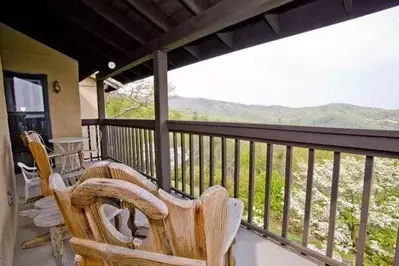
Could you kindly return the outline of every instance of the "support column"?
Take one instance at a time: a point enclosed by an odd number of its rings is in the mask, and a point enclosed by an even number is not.
[[[104,160],[108,158],[108,153],[107,149],[108,145],[107,143],[108,139],[107,128],[105,124],[104,123],[106,116],[105,99],[104,82],[103,80],[96,80],[97,94],[97,105],[98,109],[99,127],[100,131],[102,135],[100,146],[101,148],[101,159]]]
[[[171,190],[170,167],[169,135],[169,132],[167,124],[168,116],[168,92],[167,69],[167,53],[163,51],[155,51],[153,54],[154,83],[155,117],[155,146],[156,168],[156,173],[159,187],[168,192],[172,191]]]

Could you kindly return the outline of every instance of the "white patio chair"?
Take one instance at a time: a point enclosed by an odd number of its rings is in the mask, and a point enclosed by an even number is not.
[[[41,143],[46,149],[48,153],[48,157],[51,159],[53,158],[61,155],[61,153],[57,153],[52,149],[46,146],[43,138],[38,132],[31,130],[27,132],[30,138],[34,141]]]
[[[40,178],[38,174],[37,169],[36,167],[30,167],[21,162],[18,162],[17,164],[20,169],[21,169],[22,175],[25,181],[25,203],[30,198],[29,194],[29,190],[32,186],[39,185],[41,182]]]

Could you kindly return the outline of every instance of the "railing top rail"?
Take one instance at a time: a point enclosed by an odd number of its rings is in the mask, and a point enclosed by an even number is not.
[[[252,123],[245,123],[225,122],[203,121],[190,121],[172,120],[168,120],[168,125],[172,125],[172,129],[174,128],[173,125],[186,125],[188,126],[193,125],[207,127],[214,127],[235,128],[258,129],[274,130],[285,131],[300,132],[319,133],[326,133],[331,134],[365,136],[374,137],[378,137],[399,138],[399,131],[393,130],[385,130],[363,129],[342,128],[328,127],[299,126],[283,125],[268,124]]]
[[[155,129],[155,120],[139,119],[105,119],[104,122],[107,125],[117,126],[126,127],[144,128],[147,129]]]
[[[368,130],[360,129],[329,128],[294,126],[266,125],[258,124],[238,123],[216,122],[169,121],[168,122],[168,127],[170,131],[231,138],[236,138],[246,140],[252,140],[284,145],[290,145],[300,147],[320,149],[359,154],[384,157],[399,158],[399,131]]]
[[[101,122],[100,121],[99,119],[83,119],[81,120],[82,126],[93,125],[97,125]]]

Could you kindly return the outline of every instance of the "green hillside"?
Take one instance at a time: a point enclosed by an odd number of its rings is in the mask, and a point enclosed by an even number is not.
[[[171,96],[169,100],[170,109],[182,112],[186,116],[199,117],[199,120],[207,119],[212,120],[232,121],[262,123],[275,124],[298,125],[332,127],[357,128],[374,129],[384,129],[399,130],[399,110],[389,110],[351,105],[347,104],[331,104],[320,106],[312,107],[292,108],[280,106],[247,105],[236,103],[221,101],[198,98],[189,98],[177,96]]]

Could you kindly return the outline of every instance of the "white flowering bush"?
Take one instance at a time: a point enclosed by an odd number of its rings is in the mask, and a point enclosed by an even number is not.
[[[373,180],[370,202],[365,255],[365,265],[392,265],[396,241],[397,224],[399,213],[399,166],[397,160],[376,158],[374,163]],[[365,162],[364,158],[352,156],[342,156],[341,163],[337,207],[337,212],[335,232],[334,255],[338,257],[345,257],[352,261],[356,252],[360,220]],[[310,234],[313,242],[318,243],[317,247],[313,244],[308,247],[325,254],[325,248],[328,232],[333,160],[323,160],[315,164],[312,194],[312,203],[310,227]],[[303,217],[303,211],[305,207],[305,192],[307,173],[307,162],[302,161],[297,163],[298,169],[294,174],[293,193],[291,203],[291,209],[293,214],[291,218],[293,227],[298,224],[297,219]]]

